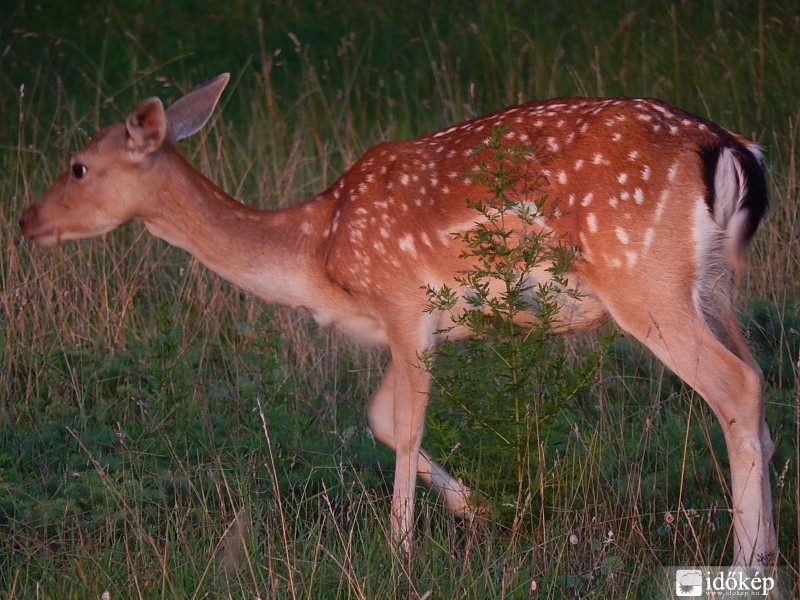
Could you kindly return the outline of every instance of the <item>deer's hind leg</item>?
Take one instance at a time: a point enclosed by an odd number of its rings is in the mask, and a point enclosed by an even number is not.
[[[763,377],[736,324],[735,315],[728,301],[715,306],[712,316],[688,293],[670,285],[667,277],[658,282],[637,281],[628,288],[637,290],[637,294],[619,294],[605,298],[609,311],[620,327],[646,345],[660,360],[703,397],[717,417],[723,430],[731,467],[731,500],[733,505],[734,547],[734,564],[745,566],[772,563],[776,557],[777,545],[773,521],[768,462],[774,452],[764,416],[763,391]]]

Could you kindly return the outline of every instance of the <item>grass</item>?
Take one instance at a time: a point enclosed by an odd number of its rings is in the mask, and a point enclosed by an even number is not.
[[[0,22],[0,211],[0,591],[7,598],[165,597],[360,598],[404,597],[461,598],[658,598],[662,565],[726,564],[731,548],[724,445],[719,427],[702,402],[641,349],[620,338],[568,340],[567,352],[597,352],[589,387],[564,404],[557,423],[529,448],[540,466],[528,495],[518,503],[504,503],[493,477],[505,460],[445,390],[432,400],[426,447],[484,494],[497,515],[488,525],[472,526],[446,514],[432,495],[419,499],[418,552],[411,563],[393,556],[386,538],[393,457],[373,439],[365,425],[364,401],[377,384],[384,355],[360,351],[333,332],[319,330],[295,313],[264,306],[204,271],[193,260],[130,225],[105,237],[43,251],[21,241],[15,219],[64,167],[68,157],[99,125],[119,119],[141,98],[155,94],[174,100],[182,90],[225,69],[234,72],[234,84],[208,133],[181,146],[192,162],[229,192],[256,206],[289,205],[322,189],[375,142],[414,135],[523,99],[575,94],[657,96],[760,140],[768,153],[771,208],[757,236],[741,287],[742,321],[768,378],[767,415],[778,449],[771,467],[784,570],[794,579],[800,569],[798,364],[799,352],[798,159],[800,24],[793,3],[542,2],[534,5],[464,2],[455,15],[447,2],[405,2],[403,9],[362,2],[265,4],[235,0],[196,11],[196,3],[69,4],[57,9],[21,2]],[[459,374],[444,371],[440,379],[457,383]]]

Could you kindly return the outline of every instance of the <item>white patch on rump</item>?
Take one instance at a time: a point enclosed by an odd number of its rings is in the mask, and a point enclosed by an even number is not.
[[[725,233],[717,224],[708,210],[703,197],[697,197],[695,201],[692,229],[694,244],[694,256],[696,275],[693,292],[694,305],[700,314],[705,314],[709,303],[714,301],[714,291],[726,275],[725,264]]]

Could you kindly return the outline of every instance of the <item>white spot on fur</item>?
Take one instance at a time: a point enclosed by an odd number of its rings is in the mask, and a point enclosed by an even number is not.
[[[664,107],[658,104],[653,103],[651,108],[653,108],[664,115],[667,119],[670,119],[674,117],[674,114],[670,111]]]
[[[629,237],[625,229],[621,227],[617,226],[615,229],[615,234],[618,240],[624,245],[629,244]]]
[[[595,213],[589,213],[586,218],[587,225],[590,233],[597,233],[598,229],[597,219]]]
[[[671,182],[675,180],[678,172],[679,166],[677,161],[674,161],[667,171],[667,180]]]
[[[631,251],[626,251],[625,253],[627,265],[628,268],[631,269],[635,266],[638,260],[639,256],[637,252]]]
[[[645,253],[649,248],[654,240],[655,234],[655,229],[651,227],[646,229],[643,238],[643,246]]]
[[[580,204],[584,207],[588,207],[591,203],[593,199],[593,194],[594,193],[590,192],[586,194]]]
[[[625,173],[623,172],[619,174],[618,173],[617,180],[620,184],[624,184],[627,180],[629,176]]]
[[[586,237],[582,230],[578,235],[581,245],[580,250],[581,258],[591,263],[593,259],[593,254]]]
[[[660,195],[659,200],[654,213],[654,221],[659,222],[666,208],[667,203],[669,198],[669,190],[663,190]]]
[[[414,241],[412,234],[409,233],[400,238],[398,245],[401,250],[409,254],[414,257],[416,257],[417,253]]]

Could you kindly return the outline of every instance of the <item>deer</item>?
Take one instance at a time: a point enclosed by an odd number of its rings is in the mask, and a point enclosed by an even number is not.
[[[449,326],[446,311],[429,310],[425,287],[453,286],[469,260],[457,235],[472,228],[479,216],[467,200],[477,193],[464,174],[475,168],[475,152],[493,128],[502,127],[501,142],[532,147],[526,158],[546,207],[534,225],[576,248],[577,256],[567,276],[575,290],[558,314],[559,333],[589,332],[608,320],[647,348],[705,401],[720,423],[729,456],[733,535],[733,565],[773,565],[778,555],[768,465],[774,449],[765,418],[763,376],[737,324],[734,300],[736,277],[745,266],[745,252],[768,206],[764,158],[758,143],[661,101],[643,98],[577,98],[536,101],[504,108],[411,140],[377,143],[327,189],[300,204],[274,210],[255,209],[231,197],[201,174],[179,152],[175,143],[200,131],[209,120],[230,78],[223,72],[166,107],[156,96],[143,101],[122,121],[100,129],[85,148],[74,153],[65,172],[19,218],[21,233],[42,248],[68,241],[102,235],[130,221],[140,222],[151,234],[191,254],[208,269],[269,304],[293,307],[309,313],[321,326],[333,326],[364,345],[388,348],[390,358],[367,408],[367,421],[375,437],[395,452],[394,482],[389,521],[392,541],[406,552],[412,551],[416,478],[436,489],[448,509],[466,517],[477,513],[473,490],[445,470],[421,447],[432,375],[421,357],[437,348],[445,335],[458,340],[469,333]],[[530,276],[549,277],[546,267]]]

